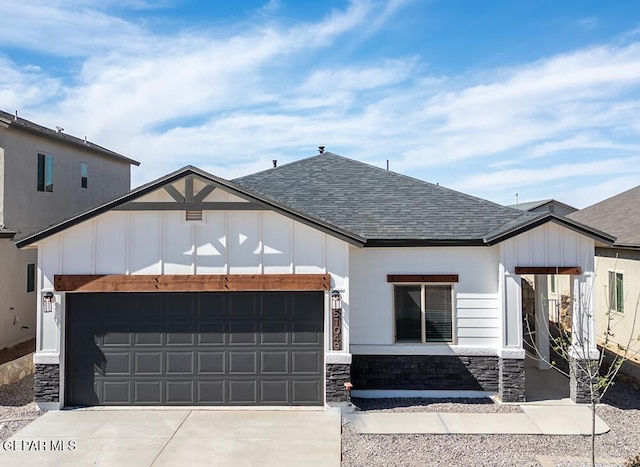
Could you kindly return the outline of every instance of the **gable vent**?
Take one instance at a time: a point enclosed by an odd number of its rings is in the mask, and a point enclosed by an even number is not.
[[[202,210],[186,210],[185,213],[185,220],[188,221],[202,221],[203,217],[203,213]]]

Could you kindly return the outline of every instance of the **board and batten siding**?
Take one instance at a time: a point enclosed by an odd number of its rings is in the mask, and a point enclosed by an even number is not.
[[[521,266],[536,267],[572,267],[577,266],[581,268],[582,274],[573,278],[574,284],[573,288],[579,296],[588,293],[593,294],[593,289],[590,285],[593,279],[594,265],[594,251],[595,247],[593,239],[561,226],[553,222],[549,222],[500,243],[501,281],[500,287],[504,292],[504,328],[505,332],[504,343],[505,348],[522,349],[522,302],[520,276],[515,274],[515,267]],[[591,307],[594,302],[592,296],[584,299]]]
[[[344,315],[343,349],[349,349],[348,322],[349,295],[348,290],[348,245],[343,241],[271,211],[204,211],[202,221],[186,221],[184,211],[110,211],[38,242],[39,290],[53,290],[54,274],[306,274],[331,273],[333,287],[343,292]],[[57,313],[40,314],[41,324],[37,348],[39,354],[56,354],[60,351],[61,333],[60,318]],[[245,201],[216,189],[206,201]],[[167,193],[157,192],[136,201],[169,201]],[[328,311],[325,317],[325,336],[329,350],[330,322]],[[64,294],[56,293],[57,308],[64,311]]]
[[[485,353],[494,354],[501,344],[501,302],[498,295],[499,247],[436,247],[414,248],[360,248],[350,247],[349,275],[351,304],[350,308],[351,350],[353,354],[445,354],[468,351],[472,353],[485,349]],[[393,284],[387,282],[387,274],[458,274],[459,282],[454,285],[455,300],[454,304],[455,310],[454,333],[457,337],[454,345],[444,344],[395,344],[394,336]]]

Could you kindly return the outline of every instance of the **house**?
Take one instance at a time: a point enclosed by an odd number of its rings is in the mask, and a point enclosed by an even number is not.
[[[320,405],[330,400],[346,400],[345,383],[352,383],[354,391],[495,391],[503,401],[523,401],[525,378],[520,275],[558,273],[571,275],[575,296],[588,293],[593,270],[594,245],[611,246],[614,237],[552,213],[523,212],[327,152],[231,181],[189,166],[138,188],[125,195],[18,241],[19,248],[37,248],[39,306],[36,363],[36,400],[43,409],[93,405]],[[575,335],[587,335],[594,329],[580,300],[575,302]],[[573,380],[573,396],[579,400],[586,389]],[[595,345],[577,358],[595,358]]]
[[[12,114],[0,111],[0,259],[0,348],[9,347],[33,338],[36,332],[36,282],[37,260],[36,252],[32,250],[18,250],[13,242],[16,238],[27,235],[126,192],[130,189],[130,166],[140,163],[90,142],[64,133],[62,129],[54,130],[41,126]]]
[[[568,218],[608,232],[616,236],[615,242],[608,246],[595,246],[595,278],[594,282],[597,335],[601,341],[610,326],[610,351],[624,353],[624,348],[629,348],[628,356],[635,356],[636,367],[640,366],[640,216],[640,185],[624,192],[571,214]],[[635,369],[636,378],[640,380],[640,371]]]

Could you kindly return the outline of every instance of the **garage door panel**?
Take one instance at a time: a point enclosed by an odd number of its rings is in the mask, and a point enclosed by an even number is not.
[[[194,390],[194,381],[174,380],[168,380],[166,383],[166,401],[168,404],[181,405],[185,404],[192,405],[195,403]]]
[[[229,386],[229,403],[239,405],[254,405],[258,404],[257,389],[257,380],[229,380],[228,384]]]
[[[107,405],[121,405],[130,404],[132,392],[131,390],[132,382],[124,380],[116,380],[114,381],[104,381],[102,385],[102,391],[103,393],[102,398]]]
[[[103,353],[106,363],[103,375],[107,376],[116,375],[130,375],[132,372],[132,356],[130,352],[121,352],[107,351]]]
[[[289,322],[284,320],[279,320],[277,321],[262,321],[260,328],[260,344],[265,345],[287,345],[289,341]]]
[[[166,354],[166,375],[194,375],[194,351],[182,351],[178,352],[174,351],[168,351]]]
[[[163,385],[162,381],[134,381],[134,403],[138,404],[159,405],[163,403]]]
[[[115,293],[68,294],[66,317],[66,403],[73,406],[112,405],[318,405],[323,404],[324,368],[323,330],[324,292],[254,292],[228,293],[208,292],[184,294],[162,293]],[[110,312],[117,304],[117,319]]]
[[[245,345],[249,344],[254,345],[257,343],[257,324],[253,321],[229,321],[229,345]]]
[[[225,403],[227,399],[225,389],[226,385],[226,381],[197,381],[197,388],[198,389],[197,400],[201,403],[215,405],[220,405]]]
[[[198,359],[197,374],[202,375],[224,375],[226,367],[225,363],[226,359],[226,352],[222,351],[198,351]]]
[[[285,350],[280,351],[261,351],[260,354],[261,362],[260,371],[262,375],[269,374],[271,375],[276,374],[287,374],[289,371],[289,352]]]
[[[213,345],[226,345],[226,323],[221,321],[207,322],[198,322],[197,329],[198,346]]]
[[[135,352],[135,362],[134,371],[136,375],[155,375],[159,376],[162,375],[163,361],[164,352],[160,351],[156,351],[154,352]]]
[[[229,375],[242,374],[247,374],[256,375],[256,352],[252,351],[228,351],[229,361]]]
[[[321,398],[322,388],[320,384],[318,384],[317,380],[312,380],[296,379],[291,382],[292,386],[292,401],[294,404],[301,405],[314,404],[317,400]]]
[[[279,405],[287,403],[290,398],[290,383],[286,378],[281,380],[264,380],[260,381],[261,404],[269,405]]]

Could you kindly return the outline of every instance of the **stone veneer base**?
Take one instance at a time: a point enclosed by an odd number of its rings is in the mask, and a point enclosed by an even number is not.
[[[349,383],[351,380],[351,364],[326,364],[326,402],[347,402],[350,400],[350,396],[349,392],[345,386],[345,383]]]
[[[500,358],[499,365],[499,387],[498,396],[502,402],[525,402],[525,376],[524,359],[514,359]]]
[[[351,380],[354,390],[385,389],[414,390],[469,390],[493,392],[498,392],[499,360],[498,356],[406,355],[353,355],[351,370]]]
[[[45,402],[59,402],[60,380],[60,370],[58,364],[41,364],[35,363],[34,390],[34,399],[36,403]]]

